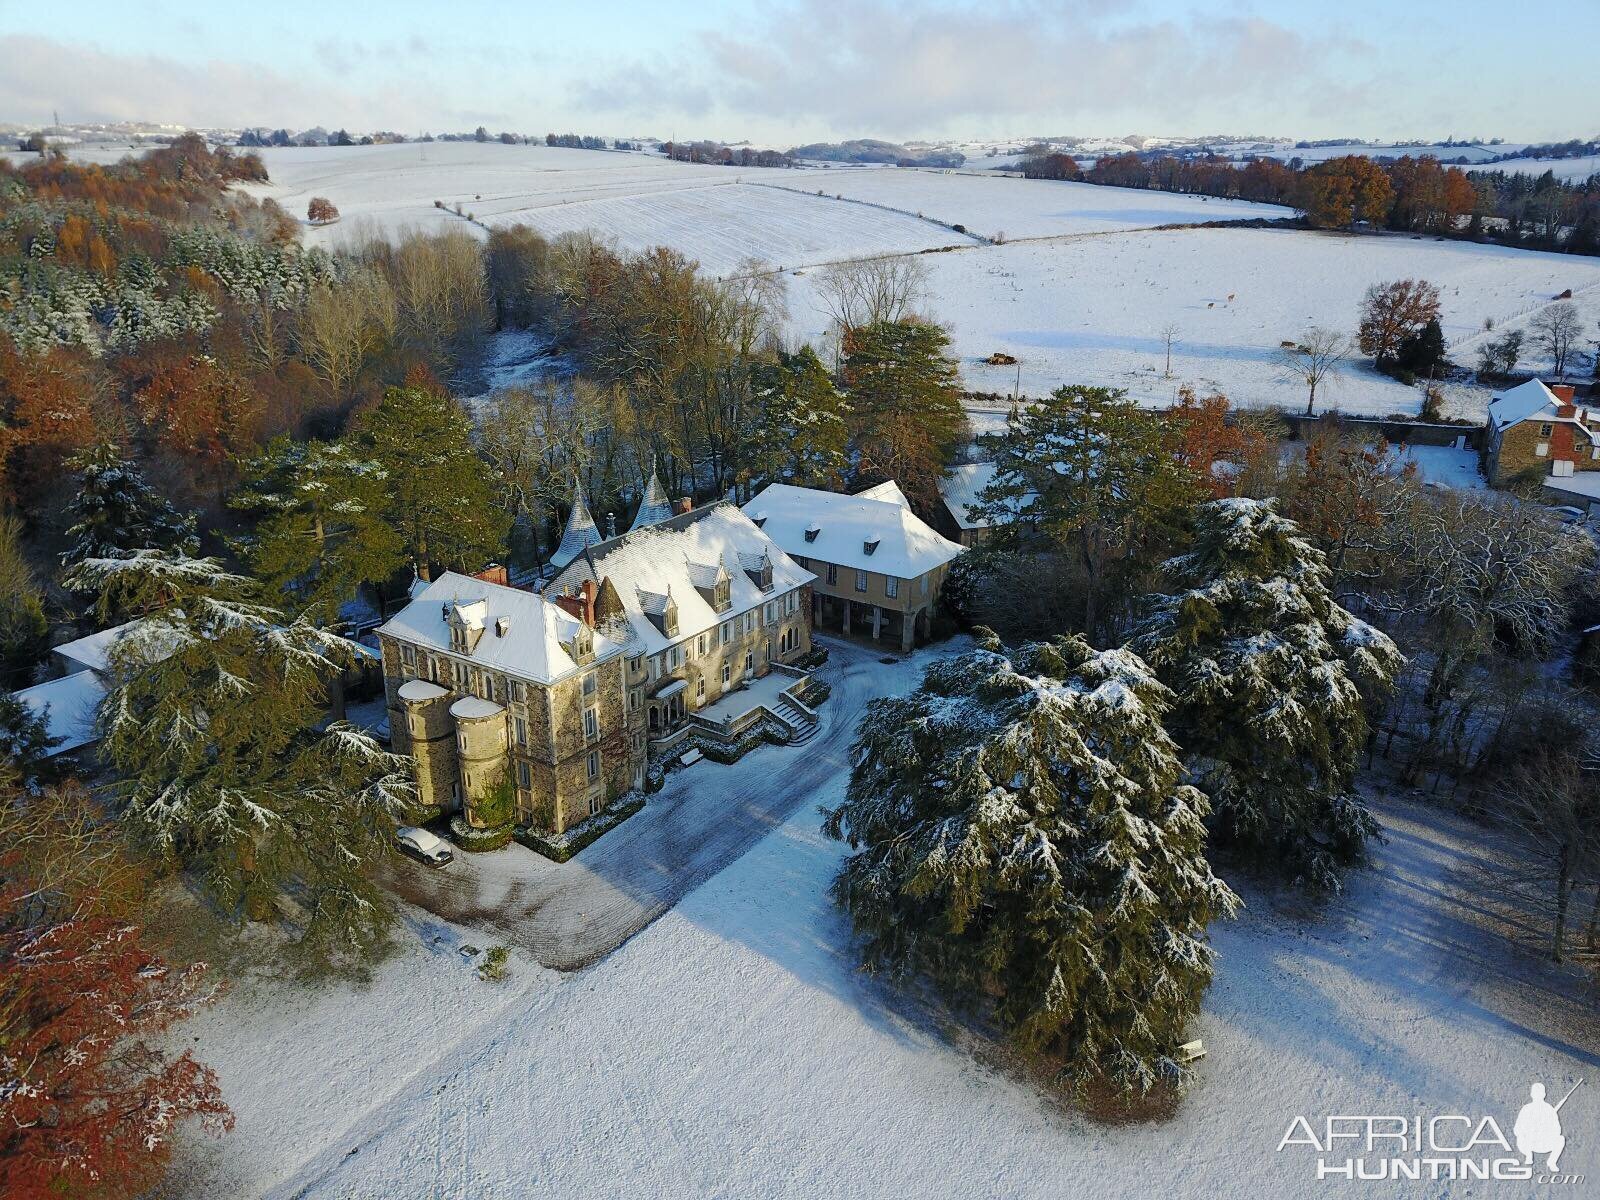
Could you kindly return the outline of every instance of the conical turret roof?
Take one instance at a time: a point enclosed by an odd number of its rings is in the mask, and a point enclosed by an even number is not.
[[[672,506],[659,480],[654,461],[642,502],[630,528],[630,532],[670,519],[673,514]]]
[[[550,559],[551,565],[558,570],[562,569],[589,547],[600,543],[603,539],[588,508],[581,484],[575,477],[574,484],[574,500],[560,543]]]

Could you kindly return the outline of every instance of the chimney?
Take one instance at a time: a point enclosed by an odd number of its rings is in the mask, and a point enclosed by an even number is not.
[[[502,586],[509,586],[509,579],[507,567],[500,564],[491,564],[482,570],[476,573],[471,577]]]
[[[685,496],[680,498],[678,502],[676,511],[680,514],[684,514],[692,511],[693,505],[692,497]]]
[[[616,525],[614,513],[607,513],[607,531],[606,536],[608,540],[616,537]]]
[[[1558,402],[1557,417],[1569,418],[1576,415],[1575,401],[1575,386],[1568,384],[1553,384],[1547,386],[1549,390]]]
[[[594,629],[596,622],[596,607],[597,587],[592,579],[584,579],[581,585],[581,591],[582,619],[589,628]]]

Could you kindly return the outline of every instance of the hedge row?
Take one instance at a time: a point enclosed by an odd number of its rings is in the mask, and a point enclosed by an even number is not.
[[[566,862],[601,836],[641,810],[646,804],[644,795],[636,794],[633,799],[615,804],[560,835],[550,835],[526,826],[518,826],[511,835],[519,844],[557,862]]]

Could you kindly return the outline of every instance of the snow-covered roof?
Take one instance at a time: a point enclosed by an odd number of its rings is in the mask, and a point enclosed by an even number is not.
[[[44,721],[50,735],[62,740],[49,751],[53,755],[77,749],[96,740],[94,725],[100,705],[106,694],[105,685],[94,671],[86,670],[15,692],[14,697],[26,705],[33,714]]]
[[[103,672],[108,669],[110,655],[115,644],[135,623],[130,621],[53,647],[53,653],[81,665],[84,669]]]
[[[639,509],[629,531],[637,530],[669,519],[673,514],[672,506],[659,479],[655,466],[652,465],[650,477]]]
[[[447,653],[531,681],[548,684],[564,677],[579,667],[566,648],[575,640],[581,624],[578,619],[537,594],[447,571],[377,631],[412,644]],[[465,654],[452,649],[449,621],[459,611],[482,621],[482,628],[471,651]],[[619,651],[617,644],[597,632],[592,640],[597,661]]]
[[[902,503],[860,495],[852,496],[783,484],[771,484],[744,506],[744,512],[761,525],[762,531],[788,553],[841,566],[865,570],[900,578],[914,578],[954,559],[964,549],[931,528]]]
[[[719,502],[592,546],[545,586],[545,595],[572,594],[587,579],[598,584],[609,578],[623,607],[633,639],[628,645],[630,653],[653,653],[712,628],[777,596],[815,580],[813,574],[797,565],[770,538],[731,503]],[[729,584],[730,608],[718,614],[696,588],[696,582],[708,588],[725,569]],[[766,555],[772,563],[772,589],[763,593],[743,564]],[[663,617],[669,595],[677,610],[677,635],[669,637],[651,616]]]
[[[462,696],[452,704],[449,710],[451,716],[458,719],[471,720],[495,716],[504,711],[500,704],[475,696]]]
[[[416,702],[431,700],[446,696],[448,692],[437,684],[424,679],[410,679],[398,689],[397,694],[400,700]]]
[[[1600,501],[1600,471],[1576,472],[1569,476],[1547,476],[1542,479],[1543,487],[1553,492],[1562,493],[1592,501]]]
[[[1553,393],[1541,380],[1532,379],[1505,391],[1494,393],[1489,404],[1489,419],[1493,428],[1500,430],[1535,418],[1542,423],[1571,423],[1587,429],[1593,416],[1588,409],[1578,405],[1575,416],[1563,417],[1558,415],[1558,410],[1567,404]]]
[[[568,564],[588,547],[598,544],[603,538],[588,508],[581,484],[575,484],[573,504],[560,543],[550,558],[551,566],[558,570]]]
[[[951,469],[940,479],[939,490],[947,508],[962,530],[989,529],[995,523],[987,518],[978,518],[971,515],[968,507],[977,505],[983,491],[993,482],[997,468],[993,462],[961,464]],[[1009,506],[1014,510],[1023,505],[1014,503]]]
[[[867,499],[880,500],[898,504],[903,507],[910,509],[910,504],[908,499],[895,481],[891,479],[858,492],[856,496]]]

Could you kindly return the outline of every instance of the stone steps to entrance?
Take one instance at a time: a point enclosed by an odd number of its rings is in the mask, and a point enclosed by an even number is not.
[[[795,731],[788,741],[789,745],[800,745],[810,741],[818,733],[819,723],[816,717],[804,711],[784,698],[775,706],[774,712]]]

